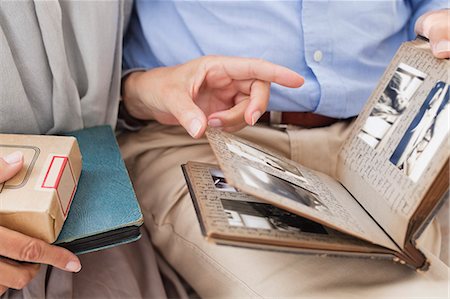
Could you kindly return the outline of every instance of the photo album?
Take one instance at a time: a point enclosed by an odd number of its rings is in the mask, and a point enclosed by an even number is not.
[[[417,247],[416,241],[448,196],[449,180],[449,96],[449,60],[435,59],[426,40],[420,38],[402,45],[383,75],[363,110],[353,124],[352,132],[339,152],[336,179],[303,166],[276,153],[233,135],[216,129],[209,129],[206,135],[220,165],[214,165],[188,161],[182,167],[197,214],[202,232],[207,239],[217,244],[278,251],[387,259],[424,271],[431,266],[426,254]]]

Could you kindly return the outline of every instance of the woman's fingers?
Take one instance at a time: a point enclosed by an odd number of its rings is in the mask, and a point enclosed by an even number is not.
[[[0,296],[2,296],[8,289],[8,287],[1,285],[0,286]]]
[[[4,157],[0,158],[0,183],[2,183],[8,180],[18,173],[22,168],[23,166],[23,153],[19,151],[16,151]]]
[[[77,257],[72,253],[65,249],[55,246],[50,245],[40,240],[32,238],[22,234],[0,226],[0,295],[6,292],[8,288],[21,289],[25,287],[34,277],[38,271],[40,263],[48,264],[67,271],[77,272],[81,269],[81,265]],[[22,152],[14,152],[6,156],[0,158],[0,183],[7,181],[15,175],[22,169],[24,161]],[[16,261],[32,262],[30,263],[20,263]]]
[[[23,263],[23,264],[14,265],[10,263],[6,263],[0,260],[0,273],[3,273],[0,276],[0,286],[6,289],[7,288],[22,289],[35,277],[38,272],[40,265],[38,264]],[[1,288],[0,293],[1,295]]]
[[[8,229],[0,226],[0,256],[8,257],[17,261],[21,261],[46,264],[51,265],[63,270],[71,272],[77,272],[82,268],[79,260],[72,252],[60,247],[51,245],[45,242]]]

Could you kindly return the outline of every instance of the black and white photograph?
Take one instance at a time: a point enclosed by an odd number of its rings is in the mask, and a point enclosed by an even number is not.
[[[317,197],[317,195],[299,186],[280,178],[262,171],[250,166],[244,165],[239,170],[241,177],[246,184],[260,190],[265,190],[283,197],[288,198],[316,210],[324,212],[329,212],[329,209]]]
[[[437,151],[445,140],[449,132],[449,98],[450,96],[449,85],[443,82],[437,82],[428,95],[397,146],[389,160],[415,182],[417,182],[424,171],[431,161]]]
[[[376,148],[384,138],[388,139],[392,132],[397,121],[407,108],[410,101],[414,94],[425,79],[426,74],[414,68],[402,63],[401,62],[374,107],[371,113],[358,136],[366,142],[370,147]]]
[[[269,166],[290,176],[292,176],[303,182],[306,184],[309,183],[299,170],[295,166],[288,163],[274,156],[251,146],[234,140],[230,140],[230,143],[226,143],[229,150],[237,155],[244,158],[264,165]]]
[[[228,184],[225,178],[223,173],[220,169],[216,168],[210,168],[209,171],[213,182],[215,187],[218,191],[225,192],[237,192],[237,190],[232,186]]]
[[[320,224],[278,208],[269,204],[263,203],[233,200],[225,199],[221,199],[222,205],[227,216],[229,225],[236,226],[259,229],[276,230],[286,232],[304,232],[320,234],[328,234],[324,227]]]

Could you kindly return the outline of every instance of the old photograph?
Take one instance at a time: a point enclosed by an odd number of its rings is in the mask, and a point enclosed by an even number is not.
[[[259,229],[276,230],[286,232],[304,232],[320,234],[328,234],[324,227],[320,224],[265,203],[250,202],[225,199],[221,199],[222,204],[228,220],[229,225],[234,226],[238,226]]]
[[[295,166],[288,163],[274,156],[251,146],[234,140],[230,140],[230,142],[226,144],[229,150],[237,155],[244,158],[264,165],[269,166],[290,176],[292,176],[306,184],[308,183],[300,171]]]
[[[239,168],[239,171],[244,183],[255,188],[268,191],[283,197],[288,198],[309,207],[320,211],[329,212],[328,208],[318,199],[317,195],[299,186],[280,178],[262,171],[250,166],[245,165]]]
[[[215,187],[218,191],[227,192],[237,192],[237,190],[232,186],[228,184],[225,178],[223,173],[220,169],[216,168],[210,168],[209,171],[213,182]]]
[[[438,82],[430,92],[406,131],[389,160],[406,174],[416,183],[429,163],[448,135],[449,131],[449,85],[443,82]]]
[[[384,138],[388,139],[395,127],[396,122],[406,109],[412,97],[424,80],[426,76],[426,74],[401,62],[378,100],[358,136],[375,149]]]

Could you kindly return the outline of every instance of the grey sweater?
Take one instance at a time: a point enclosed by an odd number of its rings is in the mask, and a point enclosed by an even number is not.
[[[0,1],[0,133],[21,133],[48,134],[74,130],[101,124],[115,125],[118,109],[121,62],[122,35],[124,19],[124,1],[59,1],[53,0],[37,1]]]

